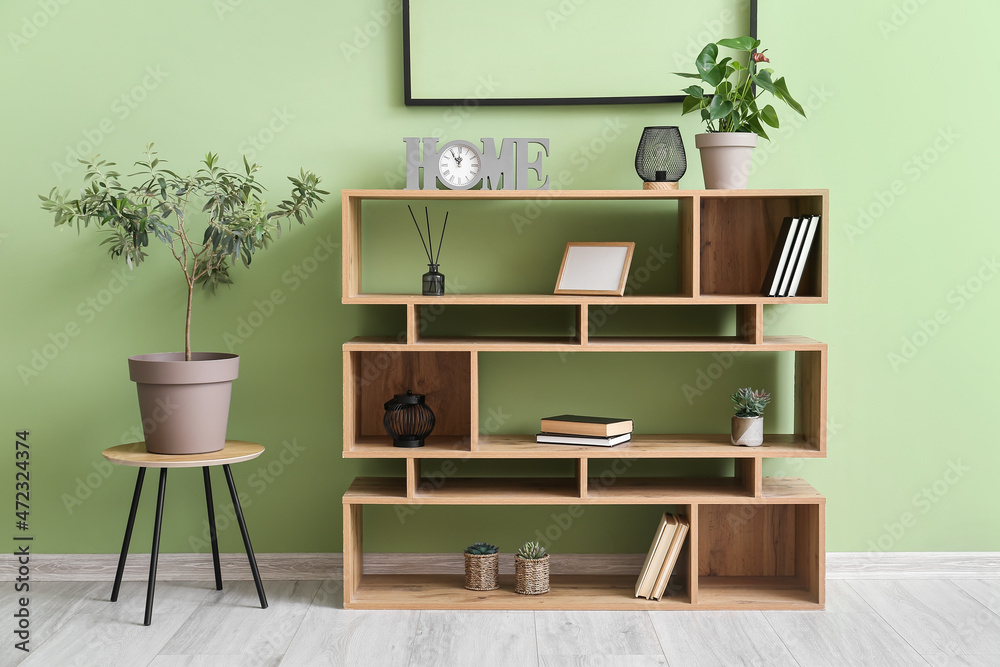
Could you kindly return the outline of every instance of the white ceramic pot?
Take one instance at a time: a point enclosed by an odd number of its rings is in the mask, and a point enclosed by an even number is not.
[[[731,441],[733,445],[755,447],[763,444],[763,416],[753,417],[740,417],[734,416],[732,420]]]
[[[758,138],[756,134],[751,132],[718,132],[695,135],[695,144],[700,152],[704,179],[706,189],[746,189],[752,161],[753,150],[756,146]]]
[[[238,374],[239,355],[222,353],[192,353],[192,361],[185,361],[185,353],[157,353],[129,357],[130,378],[136,382],[144,436],[147,451],[159,454],[194,454],[220,451],[225,445],[232,385]]]

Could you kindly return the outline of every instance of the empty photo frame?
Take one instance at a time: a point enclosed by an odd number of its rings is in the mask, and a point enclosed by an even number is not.
[[[554,294],[591,295],[623,295],[635,244],[631,242],[569,242],[566,246],[555,289]]]

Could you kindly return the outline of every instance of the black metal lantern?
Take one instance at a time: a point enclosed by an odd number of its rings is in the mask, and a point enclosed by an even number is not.
[[[404,394],[396,394],[393,399],[384,404],[385,412],[383,423],[385,430],[393,439],[393,446],[411,448],[424,446],[424,439],[431,434],[435,425],[435,417],[430,407],[426,404],[424,395],[414,394],[409,390]]]
[[[684,147],[678,126],[653,126],[644,128],[637,150],[635,161],[635,169],[644,182],[643,189],[677,189],[680,178],[685,174],[687,166]]]

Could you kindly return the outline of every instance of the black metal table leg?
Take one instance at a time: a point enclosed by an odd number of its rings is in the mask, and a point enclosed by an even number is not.
[[[248,559],[258,594],[262,609],[266,609],[268,605],[256,562],[249,535],[245,522],[234,481],[228,464],[224,464],[223,467],[233,502],[237,518],[241,531]]]
[[[160,475],[154,529],[150,558],[150,564],[144,621],[144,626],[149,626],[151,622],[157,564],[159,548],[167,473],[167,468],[160,468]]]
[[[210,478],[210,469],[206,465],[203,469],[207,508],[209,522],[211,543],[213,554],[213,559],[216,587],[217,591],[223,589],[215,518],[213,497]]]
[[[140,466],[138,473],[129,516],[127,523],[123,544],[118,564],[112,592],[110,600],[115,603],[118,598],[131,538],[145,474],[146,468]]]

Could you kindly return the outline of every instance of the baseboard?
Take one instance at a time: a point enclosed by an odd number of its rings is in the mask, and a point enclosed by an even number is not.
[[[827,579],[1000,579],[1000,552],[926,552],[892,553],[843,552],[826,554]],[[115,554],[32,554],[29,563],[31,581],[113,581],[119,557]],[[341,553],[293,554],[268,553],[255,556],[264,580],[315,580],[338,579],[342,577],[342,557]],[[365,555],[365,571],[372,574],[415,573],[429,574],[461,571],[464,562],[462,554],[411,554],[377,553]],[[575,573],[631,574],[641,569],[644,554],[553,554],[550,571],[557,574]],[[210,554],[170,553],[159,555],[157,580],[211,581],[214,577]],[[245,553],[227,553],[220,556],[224,580],[247,580],[251,578]],[[124,580],[145,581],[148,575],[149,554],[129,554]],[[11,582],[18,574],[18,564],[13,556],[7,555],[0,558],[0,578]],[[502,553],[501,572],[513,572],[513,555]]]
[[[844,552],[836,553],[830,552],[826,554],[827,579],[1000,579],[1000,552]]]

